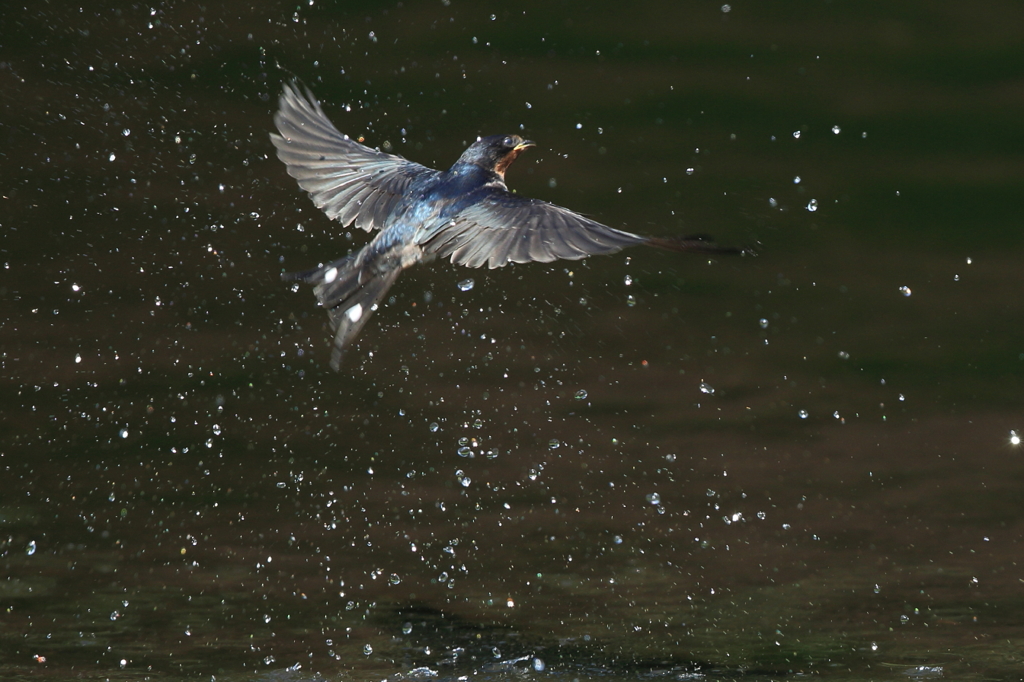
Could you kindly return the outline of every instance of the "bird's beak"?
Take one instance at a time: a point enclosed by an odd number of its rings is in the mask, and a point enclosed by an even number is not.
[[[521,151],[526,148],[536,146],[534,141],[529,140],[524,140],[518,144],[514,148],[515,151]]]

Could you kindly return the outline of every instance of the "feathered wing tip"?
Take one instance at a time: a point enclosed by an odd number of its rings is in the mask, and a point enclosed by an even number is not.
[[[314,285],[314,292],[320,304],[328,313],[331,326],[335,333],[330,365],[335,371],[339,370],[344,353],[371,316],[380,301],[391,287],[401,272],[398,268],[380,273],[373,272],[363,266],[358,259],[358,253],[307,272],[282,274],[282,280],[300,280]]]
[[[314,204],[330,218],[346,226],[353,225],[367,231],[383,229],[395,206],[400,203],[413,183],[438,175],[435,171],[397,156],[370,149],[340,132],[329,119],[312,93],[296,81],[284,83],[274,120],[278,132],[270,135],[279,159],[286,165],[287,171],[310,196]]]
[[[731,247],[718,245],[711,237],[705,235],[694,235],[683,237],[652,237],[647,239],[645,243],[656,247],[679,252],[687,252],[713,254],[755,256],[757,255],[756,250],[750,247]]]

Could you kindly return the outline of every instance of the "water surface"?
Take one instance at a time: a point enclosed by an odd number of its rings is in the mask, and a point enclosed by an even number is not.
[[[1019,37],[1024,14],[1010,2],[981,13],[958,3],[732,5],[491,3],[133,5],[113,2],[88,7],[41,3],[12,15],[2,32],[0,315],[0,670],[5,679],[545,679],[919,679],[1020,679],[1022,629],[1022,393]],[[519,131],[539,143],[508,172],[511,187],[634,231],[659,235],[710,233],[723,243],[760,246],[758,258],[706,259],[639,249],[603,258],[472,271],[441,263],[405,273],[337,373],[330,371],[327,322],[307,289],[280,282],[278,274],[341,256],[366,238],[327,221],[286,174],[268,139],[280,84],[295,74],[311,87],[341,130],[430,166],[447,167],[476,135]]]

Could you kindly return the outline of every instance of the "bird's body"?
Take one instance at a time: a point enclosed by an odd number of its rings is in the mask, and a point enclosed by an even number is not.
[[[505,170],[520,153],[534,143],[515,135],[482,137],[470,146],[449,170],[442,172],[361,145],[335,129],[311,94],[302,95],[295,84],[286,84],[274,120],[280,134],[270,136],[289,172],[331,219],[377,233],[369,243],[353,254],[310,271],[285,277],[310,282],[321,305],[328,311],[336,336],[330,365],[338,370],[343,353],[404,268],[439,257],[470,267],[500,267],[510,263],[582,258],[588,255],[612,253],[630,245],[645,243],[681,251],[730,252],[700,238],[673,240],[649,238],[612,228],[552,204],[511,194],[504,181]]]

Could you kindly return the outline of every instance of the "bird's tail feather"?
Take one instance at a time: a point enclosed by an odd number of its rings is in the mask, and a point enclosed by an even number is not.
[[[301,280],[314,285],[314,293],[321,305],[328,313],[335,336],[330,365],[335,370],[339,369],[345,350],[358,334],[401,272],[399,268],[379,272],[363,263],[357,254],[348,257],[307,272],[284,275],[284,279]]]
[[[401,271],[396,269],[373,275],[368,281],[348,290],[344,296],[340,297],[340,288],[326,282],[317,286],[315,292],[322,306],[328,310],[332,326],[336,331],[330,364],[333,369],[338,370],[345,350],[358,334],[377,307],[378,302],[382,299],[394,283]],[[351,280],[359,282],[358,273]]]

